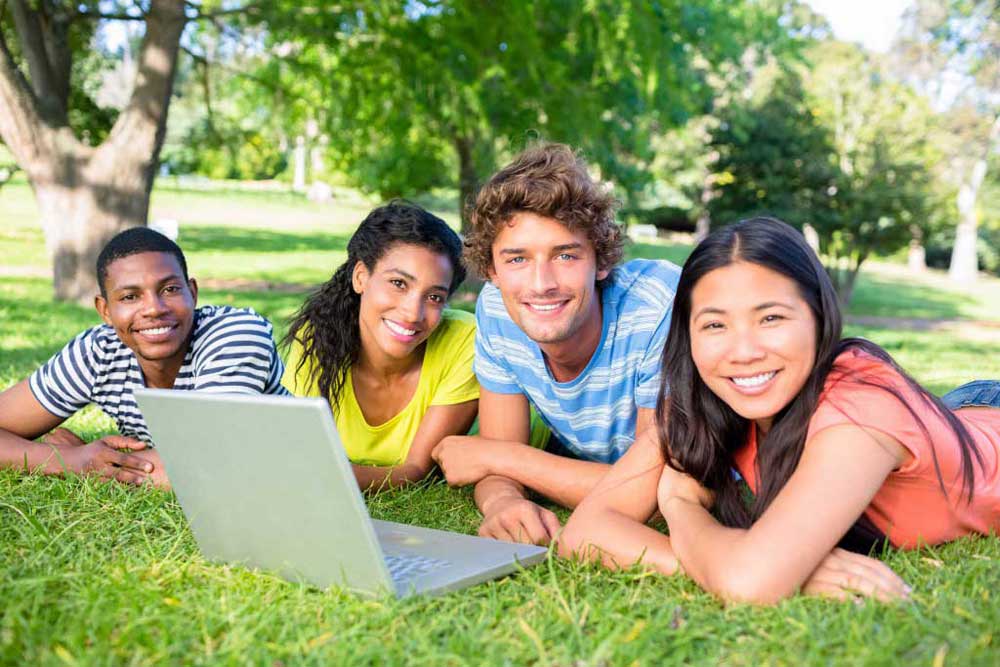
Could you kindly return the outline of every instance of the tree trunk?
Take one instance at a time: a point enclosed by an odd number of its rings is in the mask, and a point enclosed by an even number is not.
[[[969,173],[969,178],[961,184],[957,198],[957,204],[959,212],[959,219],[956,229],[956,236],[949,268],[949,276],[955,283],[970,284],[975,282],[978,275],[977,234],[978,217],[976,208],[979,192],[987,171],[988,158],[1000,136],[1000,113],[993,120],[985,150],[974,163]]]
[[[0,99],[6,111],[0,115],[0,134],[34,188],[47,245],[52,260],[55,298],[91,304],[97,291],[95,271],[96,257],[111,236],[128,227],[146,225],[150,195],[163,140],[181,34],[187,21],[184,0],[152,0],[146,19],[146,32],[141,47],[132,96],[103,144],[95,149],[79,141],[59,115],[39,101],[61,92],[53,87],[68,76],[69,58],[46,58],[36,43],[31,48],[36,56],[32,71],[33,90],[12,59],[10,51],[0,35]],[[34,79],[35,70],[47,70],[55,85]],[[29,14],[23,25],[30,26],[39,18]],[[27,37],[19,32],[22,44]]]
[[[479,184],[474,162],[472,141],[464,137],[459,137],[454,140],[459,159],[459,208],[461,216],[461,231],[464,235],[468,230],[469,226],[468,211],[471,207]]]

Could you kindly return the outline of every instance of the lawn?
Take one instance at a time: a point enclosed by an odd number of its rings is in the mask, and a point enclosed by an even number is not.
[[[941,548],[886,555],[887,561],[914,589],[912,604],[792,599],[772,608],[722,605],[682,577],[666,578],[635,570],[617,573],[554,558],[517,575],[438,598],[363,600],[336,589],[322,591],[286,582],[270,574],[207,562],[200,555],[173,495],[155,490],[136,490],[86,479],[52,479],[0,471],[0,665],[250,664],[276,666],[306,664],[544,665],[775,664],[1000,664],[1000,538],[967,539]],[[326,207],[283,195],[182,192],[165,188],[154,193],[153,217],[178,218],[192,273],[203,281],[202,302],[250,305],[273,320],[279,332],[310,287],[325,279],[343,258],[347,237],[370,203],[356,197]],[[0,389],[24,377],[79,331],[98,322],[93,310],[52,302],[43,242],[27,187],[17,184],[0,189],[0,250],[6,259],[0,277]],[[1000,330],[981,325],[941,332],[888,328],[850,326],[848,332],[879,342],[931,389],[940,392],[974,377],[1000,377]],[[1000,280],[985,281],[974,296],[953,290],[938,274],[915,278],[890,265],[875,265],[861,279],[851,316],[1000,321]],[[479,518],[469,493],[436,482],[367,498],[374,517],[473,533]],[[91,407],[68,423],[83,436],[97,436],[113,428],[106,418]],[[683,260],[690,247],[656,243],[631,246],[631,255]]]

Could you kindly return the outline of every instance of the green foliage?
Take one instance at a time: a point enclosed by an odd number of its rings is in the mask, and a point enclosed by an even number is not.
[[[256,75],[280,78],[284,87],[309,100],[308,112],[324,121],[338,164],[366,189],[388,195],[446,184],[459,186],[464,195],[495,168],[498,161],[536,138],[569,142],[582,148],[606,178],[614,179],[626,192],[635,192],[649,179],[650,138],[708,107],[713,93],[705,78],[717,65],[741,55],[745,41],[778,26],[761,18],[772,3],[754,4],[702,2],[673,5],[632,1],[626,3],[561,1],[490,3],[457,0],[441,3],[362,2],[336,11],[310,3],[286,7],[270,17],[272,43],[292,52],[286,62],[268,65]],[[302,90],[310,80],[320,92]]]
[[[242,128],[236,124],[221,125],[203,120],[190,128],[182,141],[165,146],[160,159],[172,173],[184,174],[194,173],[217,179],[255,180],[272,179],[287,167],[286,155],[275,142],[258,130]]]
[[[933,115],[926,102],[909,89],[886,78],[882,66],[853,46],[832,41],[815,45],[808,54],[812,62],[808,67],[783,68],[773,64],[758,72],[749,101],[726,108],[711,139],[720,156],[714,168],[717,197],[708,204],[714,221],[721,225],[749,215],[764,213],[774,215],[796,226],[810,225],[818,232],[821,255],[844,303],[849,302],[860,265],[873,254],[887,254],[932,231],[936,219],[931,169],[940,156],[927,139],[932,130]]]

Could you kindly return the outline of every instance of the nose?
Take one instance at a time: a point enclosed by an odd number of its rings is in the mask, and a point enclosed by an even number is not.
[[[146,293],[143,299],[143,314],[148,317],[152,317],[164,313],[166,309],[162,297],[158,291],[151,291]]]
[[[424,307],[425,305],[423,295],[416,290],[414,290],[405,297],[400,305],[401,314],[407,319],[408,323],[418,323],[422,321],[424,317]]]
[[[759,337],[760,333],[752,329],[735,332],[730,350],[730,360],[734,363],[748,364],[756,362],[763,358],[766,354],[765,349]]]
[[[539,261],[534,263],[532,279],[532,288],[538,294],[544,294],[557,289],[558,283],[555,276],[555,272],[549,262],[545,261]]]

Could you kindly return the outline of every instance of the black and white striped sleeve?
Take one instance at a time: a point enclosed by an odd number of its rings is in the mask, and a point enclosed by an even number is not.
[[[216,393],[287,393],[280,384],[283,368],[273,337],[271,323],[251,310],[233,309],[209,321],[199,330],[195,347],[194,370],[194,389]]]
[[[45,409],[57,417],[67,418],[88,405],[91,401],[96,376],[94,350],[97,334],[97,327],[80,334],[72,340],[59,352],[30,376],[29,386],[34,396]]]

